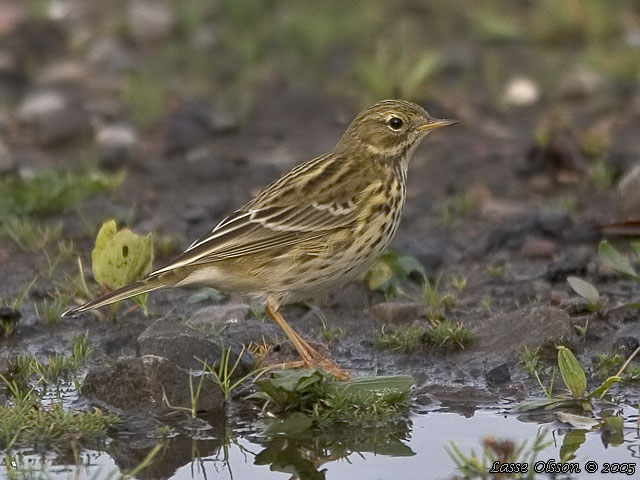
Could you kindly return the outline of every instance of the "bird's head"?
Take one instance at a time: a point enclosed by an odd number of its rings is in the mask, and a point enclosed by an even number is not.
[[[430,132],[438,128],[459,123],[452,120],[433,119],[421,106],[410,102],[399,100],[384,100],[369,107],[360,112],[353,121],[337,145],[337,149],[360,149],[364,148],[371,154],[378,157],[391,159],[403,156],[415,145]]]

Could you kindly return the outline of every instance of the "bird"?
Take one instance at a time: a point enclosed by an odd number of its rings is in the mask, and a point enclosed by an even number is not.
[[[297,365],[309,368],[319,367],[341,380],[348,378],[348,373],[310,346],[286,321],[279,310],[282,305],[304,301],[363,277],[391,242],[398,227],[406,198],[406,187],[409,162],[422,139],[434,130],[459,122],[433,118],[419,105],[405,100],[383,100],[363,110],[355,117],[333,149],[326,153],[294,167],[271,183],[246,204],[219,222],[215,227],[192,243],[183,253],[137,282],[112,291],[63,313],[62,317],[70,317],[157,289],[198,285],[240,295],[264,303],[266,314],[280,326],[301,357]]]

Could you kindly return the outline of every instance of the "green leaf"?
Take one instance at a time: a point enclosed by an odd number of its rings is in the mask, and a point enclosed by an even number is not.
[[[568,424],[577,429],[590,430],[595,427],[601,425],[599,421],[591,417],[581,416],[583,415],[577,415],[565,412],[558,412],[557,417],[558,421]]]
[[[575,398],[583,398],[586,390],[586,376],[584,371],[580,364],[572,352],[567,348],[563,346],[558,346],[558,364],[561,375],[565,384]]]
[[[621,381],[621,377],[617,376],[611,376],[606,379],[602,384],[588,395],[588,398],[596,398],[594,397],[601,398],[606,394],[613,384],[617,383]]]
[[[516,406],[515,409],[517,411],[524,412],[542,409],[549,410],[563,406],[570,405],[575,405],[575,399],[559,398],[545,398],[543,399],[538,399],[524,402]]]
[[[352,401],[362,401],[372,397],[374,395],[405,394],[409,394],[414,381],[413,377],[405,375],[399,375],[397,376],[379,376],[359,378],[351,381],[343,382],[332,382],[328,384],[328,391],[333,393],[337,392],[341,392],[349,396]]]
[[[566,462],[575,458],[575,453],[580,446],[586,441],[586,430],[581,429],[577,430],[573,430],[568,433],[564,436],[563,443],[560,450],[560,462]]]
[[[623,430],[624,422],[624,418],[620,416],[608,416],[603,418],[603,442],[605,446],[609,445],[618,446],[624,442],[624,434]]]
[[[276,435],[280,434],[289,436],[293,436],[301,433],[311,428],[313,424],[313,420],[308,416],[300,412],[297,412],[292,414],[288,417],[282,420],[272,419],[263,422],[264,427],[263,432],[266,435]]]
[[[586,281],[574,276],[569,276],[567,280],[572,289],[581,297],[585,299],[592,305],[597,305],[599,300],[599,292],[593,285]]]
[[[134,282],[151,272],[154,254],[153,243],[153,233],[141,237],[128,229],[117,230],[115,220],[109,220],[103,224],[96,239],[95,247],[92,253],[92,267],[96,281],[112,290],[119,288]],[[147,294],[141,294],[132,299],[144,308],[146,315],[146,302]],[[112,304],[111,310],[114,314],[120,303]]]
[[[96,281],[112,289],[120,288],[141,278],[151,271],[153,259],[153,233],[141,237],[128,229],[117,231],[115,221],[111,220],[104,223],[97,236],[95,247],[92,253],[92,266]]]
[[[640,241],[634,241],[636,242],[631,242],[631,246],[635,252],[639,259],[640,259]]]
[[[605,240],[600,243],[598,253],[600,259],[603,263],[619,273],[634,279],[640,281],[640,278],[628,259]]]
[[[385,260],[380,259],[372,266],[367,275],[367,285],[370,290],[376,290],[381,288],[393,279],[393,272],[390,266],[384,261]]]

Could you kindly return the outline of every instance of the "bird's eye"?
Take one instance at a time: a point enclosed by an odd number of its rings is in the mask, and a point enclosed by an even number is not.
[[[389,127],[394,130],[400,130],[403,126],[404,123],[402,119],[394,116],[389,119],[388,122]]]

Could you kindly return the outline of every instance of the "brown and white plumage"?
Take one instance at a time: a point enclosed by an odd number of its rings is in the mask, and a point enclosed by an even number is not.
[[[275,309],[281,304],[304,299],[335,287],[362,275],[385,249],[395,233],[405,201],[407,167],[411,156],[422,138],[431,130],[454,122],[433,119],[419,106],[405,101],[387,100],[376,104],[363,111],[356,117],[332,151],[293,168],[268,186],[252,200],[216,225],[212,230],[191,244],[184,253],[136,284],[112,292],[65,313],[73,315],[158,288],[197,284],[211,286],[224,291],[242,294],[266,301]]]

